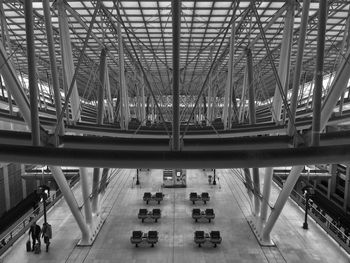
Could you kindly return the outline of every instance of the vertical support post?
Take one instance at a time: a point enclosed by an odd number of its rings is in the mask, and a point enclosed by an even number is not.
[[[324,51],[325,43],[325,36],[328,8],[328,1],[320,1],[319,6],[318,28],[317,45],[316,69],[315,76],[315,84],[313,100],[313,111],[312,134],[312,142],[311,142],[313,146],[319,146],[320,139],[321,125],[321,102],[322,98],[323,78]]]
[[[114,117],[113,102],[111,94],[111,91],[109,77],[109,71],[107,66],[106,65],[105,72],[105,80],[106,96],[107,106],[109,122],[112,123],[114,123]]]
[[[72,52],[71,41],[69,31],[68,20],[65,8],[65,4],[64,0],[58,0],[58,9],[60,40],[61,44],[63,67],[64,76],[66,85],[69,86],[73,79],[73,75],[75,71],[74,69],[74,65]],[[74,83],[71,98],[72,119],[74,123],[75,122],[80,120],[80,103],[79,96],[76,83]],[[67,119],[69,118],[67,115]]]
[[[179,68],[180,62],[180,42],[181,20],[181,0],[172,0],[171,4],[172,6],[172,12],[173,44],[173,77],[172,81],[173,91],[173,99],[172,103],[173,113],[172,138],[172,151],[180,151],[180,125],[179,102],[179,96],[180,74]]]
[[[119,55],[119,73],[120,77],[121,93],[120,107],[121,111],[120,110],[121,116],[120,121],[121,129],[126,130],[128,129],[129,116],[128,113],[128,103],[127,99],[128,95],[127,88],[125,80],[125,76],[124,55],[124,50],[120,23],[118,21],[117,26],[118,39]]]
[[[27,196],[27,185],[26,181],[22,176],[21,180],[22,184],[22,194],[24,200]],[[21,175],[24,175],[25,173],[25,169],[24,164],[20,164],[21,171]]]
[[[5,164],[3,167],[3,171],[4,185],[5,203],[6,211],[10,210],[11,206],[9,205],[11,204],[10,199],[10,190],[9,183],[8,168],[8,164]]]
[[[228,71],[226,85],[225,89],[223,115],[224,130],[228,128],[228,126],[230,127],[232,126],[228,125],[231,121],[231,91],[233,87],[233,68],[234,70],[233,63],[234,49],[235,29],[235,23],[233,20],[231,27],[230,47],[229,52]]]
[[[94,168],[93,173],[92,190],[92,211],[94,214],[98,214],[99,212],[99,204],[98,206],[99,198],[99,193],[100,175],[100,168]]]
[[[284,185],[282,190],[277,199],[273,209],[263,230],[262,234],[262,238],[263,242],[269,243],[271,242],[270,238],[270,234],[272,229],[276,222],[284,206],[288,199],[288,198],[304,167],[305,166],[294,166],[291,171]]]
[[[145,91],[144,76],[143,78],[142,76],[141,83],[141,123],[144,124],[146,123],[146,106],[145,95]],[[142,75],[143,76],[143,72]]]
[[[344,199],[343,210],[347,213],[349,205],[350,197],[350,171],[349,162],[346,166],[346,175],[345,179],[344,194]]]
[[[247,75],[248,75],[247,71],[247,67],[246,67],[243,80],[242,90],[240,103],[239,116],[239,122],[242,123],[244,119],[245,105],[245,97],[247,86]]]
[[[1,23],[2,39],[3,43],[7,43],[9,54],[12,54],[12,47],[11,42],[9,36],[8,28],[4,11],[3,6],[3,0],[0,0],[0,10],[1,14],[0,15],[1,19]],[[11,93],[10,89],[9,89],[6,84],[7,96],[8,100],[9,110],[10,115],[13,115],[13,109]],[[10,60],[11,62],[11,58],[10,56]]]
[[[249,116],[250,124],[255,124],[256,120],[255,115],[255,98],[253,80],[253,69],[252,54],[250,49],[248,47],[246,51],[247,57],[247,81],[249,100]]]
[[[104,193],[107,185],[107,181],[109,172],[109,168],[103,168],[100,184],[100,193]]]
[[[100,73],[99,77],[100,83],[98,91],[98,100],[97,119],[97,124],[99,125],[103,124],[104,108],[104,93],[105,83],[105,79],[106,73],[105,75],[106,67],[106,61],[107,63],[106,56],[106,49],[103,48],[101,51],[100,60]]]
[[[57,167],[52,166],[48,166],[52,172],[52,174],[56,181],[74,217],[82,233],[82,237],[79,243],[81,245],[88,245],[90,240],[90,234],[89,229],[85,222],[73,193],[69,186],[61,169]]]
[[[52,79],[52,84],[54,93],[54,97],[56,112],[57,120],[58,120],[62,110],[61,101],[60,89],[59,84],[59,78],[57,70],[57,66],[55,50],[52,28],[50,9],[49,4],[49,0],[43,0],[43,7],[45,22],[45,26],[47,37],[48,46],[50,61],[50,67]],[[59,126],[59,134],[60,136],[64,135],[64,129],[63,120],[58,123],[55,125]]]
[[[284,27],[282,42],[280,54],[279,66],[278,71],[278,75],[280,78],[282,86],[284,89],[285,94],[287,94],[288,88],[290,60],[291,51],[293,35],[294,15],[295,4],[295,0],[288,0],[288,6],[285,18],[285,22]],[[281,121],[282,103],[282,96],[279,89],[278,85],[276,85],[275,93],[273,101],[273,109],[275,113],[275,118],[276,118],[275,122],[277,123]]]
[[[272,180],[273,176],[273,168],[271,167],[266,167],[265,170],[264,182],[263,191],[261,208],[260,219],[260,229],[262,229],[262,228],[266,222],[268,209],[268,205],[270,197]]]
[[[24,1],[24,8],[26,28],[27,51],[28,61],[28,77],[30,97],[31,126],[32,132],[32,142],[33,146],[40,146],[40,135],[39,118],[37,105],[38,103],[38,89],[37,85],[35,57],[34,38],[33,19],[33,15],[32,0]]]
[[[88,183],[87,177],[88,179],[88,173],[87,168],[83,167],[82,167],[78,170],[80,170],[80,180],[82,192],[83,202],[84,210],[85,214],[85,218],[86,224],[88,224],[90,227],[92,224],[92,211],[90,201],[90,197]]]
[[[290,106],[291,116],[288,117],[294,121],[288,121],[288,130],[287,132],[290,137],[294,134],[294,128],[292,124],[295,123],[295,117],[297,106],[298,95],[301,73],[302,65],[304,49],[305,45],[306,32],[308,20],[310,3],[310,0],[303,1],[303,6],[301,22],[298,41],[297,60],[295,66],[294,76],[293,81],[293,86],[291,98],[290,102]]]

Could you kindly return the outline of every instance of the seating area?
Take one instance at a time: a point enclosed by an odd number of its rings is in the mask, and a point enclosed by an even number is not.
[[[200,195],[199,196],[196,192],[192,192],[191,194],[190,192],[190,202],[191,200],[194,205],[196,201],[203,201],[205,205],[210,199],[210,197],[208,193],[206,192],[204,192]]]
[[[142,224],[144,221],[144,220],[148,219],[155,220],[153,221],[157,222],[157,220],[161,218],[161,210],[157,208],[154,209],[149,211],[146,209],[139,209],[138,218],[142,220]]]
[[[148,231],[148,233],[145,233],[139,230],[137,231],[133,231],[130,240],[133,245],[134,243],[136,248],[137,247],[141,244],[150,244],[152,248],[153,246],[154,248],[154,244],[158,242],[158,232],[156,231]]]
[[[211,221],[211,220],[215,218],[215,214],[213,209],[209,208],[204,210],[201,210],[197,208],[194,208],[192,211],[192,218],[195,219],[195,222],[198,222],[199,219],[207,219],[210,223]]]
[[[200,248],[203,244],[208,243],[210,243],[214,245],[215,248],[216,246],[222,242],[222,237],[221,239],[220,231],[212,231],[209,233],[204,233],[206,232],[199,230],[201,231],[195,231],[194,234],[194,241]]]
[[[154,201],[158,203],[159,205],[162,200],[163,202],[164,194],[161,192],[157,192],[154,194],[149,193],[151,192],[145,192],[143,196],[143,200],[147,203],[145,204],[149,204],[150,201]]]

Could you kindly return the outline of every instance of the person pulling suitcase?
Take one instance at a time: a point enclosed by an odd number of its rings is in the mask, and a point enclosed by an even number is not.
[[[29,231],[29,235],[31,235],[32,239],[32,251],[33,251],[37,252],[38,248],[39,246],[39,249],[41,244],[40,237],[41,229],[39,225],[36,224],[36,222],[33,222],[31,226]]]
[[[46,245],[46,252],[48,252],[50,243],[50,239],[52,238],[52,229],[51,225],[47,223],[43,223],[42,232],[42,237],[44,238],[44,242]]]

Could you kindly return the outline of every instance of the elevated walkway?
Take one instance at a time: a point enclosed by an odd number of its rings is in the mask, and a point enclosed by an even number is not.
[[[64,200],[59,201],[48,213],[48,222],[52,224],[53,232],[50,249],[48,253],[44,251],[39,255],[25,251],[25,244],[28,238],[28,233],[19,239],[0,261],[5,263],[20,262],[127,262],[239,262],[349,262],[350,258],[313,220],[309,220],[309,230],[303,230],[302,225],[305,215],[292,201],[288,201],[271,235],[277,247],[260,247],[246,219],[250,216],[250,202],[240,177],[233,174],[231,170],[217,170],[217,186],[209,185],[207,175],[201,170],[187,170],[187,188],[161,188],[162,180],[162,170],[153,170],[140,174],[141,187],[135,186],[133,178],[136,174],[135,170],[123,170],[111,180],[102,205],[102,212],[107,218],[93,245],[89,247],[77,247],[76,245],[80,237],[80,231]],[[192,241],[195,230],[203,230],[207,232],[214,230],[221,230],[222,242],[217,248],[209,246],[200,248]],[[130,243],[130,237],[133,230],[140,230],[144,232],[156,229],[159,233],[159,242],[153,247],[136,247]],[[156,223],[152,222],[143,223],[136,217],[140,208],[161,208],[163,217]],[[195,223],[191,216],[192,208],[214,208],[216,216],[212,223],[205,222]],[[166,195],[160,205],[154,204],[147,205],[142,201],[143,192],[155,192],[160,190]],[[201,203],[194,205],[188,199],[190,192],[208,192],[211,198],[209,202],[205,205]],[[275,202],[279,191],[278,187],[273,186],[271,196],[271,205]],[[79,204],[83,203],[79,186],[74,191]],[[262,175],[264,170],[260,169]]]

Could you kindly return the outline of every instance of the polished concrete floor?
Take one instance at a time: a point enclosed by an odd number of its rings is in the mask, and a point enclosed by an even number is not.
[[[6,262],[83,262],[87,263],[124,262],[213,262],[217,263],[228,262],[350,262],[349,256],[318,227],[313,221],[309,220],[309,230],[305,230],[301,227],[303,220],[303,213],[291,200],[287,203],[271,235],[276,245],[275,247],[260,247],[247,221],[251,213],[251,202],[244,188],[240,171],[222,170],[216,170],[219,180],[216,186],[208,184],[207,175],[202,170],[187,170],[187,188],[162,188],[162,170],[155,170],[140,173],[141,187],[135,187],[134,182],[135,170],[122,170],[118,175],[114,177],[109,185],[109,190],[103,198],[102,211],[107,218],[92,247],[80,247],[76,246],[80,236],[80,231],[64,200],[57,203],[53,209],[49,211],[48,220],[53,226],[53,236],[49,253],[44,251],[39,255],[25,251],[25,244],[28,238],[27,234],[18,241],[14,245],[2,260]],[[222,244],[215,248],[208,244],[200,248],[193,243],[193,234],[195,230],[220,230],[223,239]],[[132,230],[157,230],[159,234],[159,241],[153,248],[148,245],[143,245],[137,248],[130,243],[130,238]],[[142,223],[137,217],[139,208],[150,208],[159,207],[162,211],[162,217],[157,223],[149,222]],[[216,219],[210,223],[203,221],[195,223],[191,216],[193,207],[203,208],[214,208]],[[165,194],[164,201],[159,205],[152,203],[148,206],[141,200],[145,191],[155,192],[160,190]],[[205,205],[201,203],[194,205],[189,201],[189,192],[209,192],[211,198],[210,202]],[[270,205],[273,205],[280,191],[275,185],[272,190]],[[83,203],[78,185],[74,190],[79,205]],[[261,177],[263,178],[264,169],[260,169]]]

